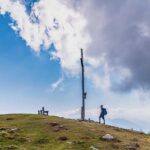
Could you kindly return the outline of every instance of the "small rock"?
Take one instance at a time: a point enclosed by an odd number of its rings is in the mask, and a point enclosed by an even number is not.
[[[75,144],[73,142],[69,141],[66,143],[70,145]]]
[[[16,128],[12,128],[14,129],[11,129],[11,131],[18,131],[20,129]]]
[[[20,130],[19,128],[13,128],[8,130],[10,132],[16,132]]]
[[[57,132],[61,130],[67,130],[69,129],[62,125],[56,125],[58,126],[54,126],[54,130],[52,131]]]
[[[107,140],[113,140],[114,138],[112,135],[108,134],[107,134],[103,136],[102,139]]]
[[[59,125],[59,128],[64,128],[64,126],[63,125]]]
[[[92,147],[91,145],[90,150],[100,150],[98,149],[93,146]]]

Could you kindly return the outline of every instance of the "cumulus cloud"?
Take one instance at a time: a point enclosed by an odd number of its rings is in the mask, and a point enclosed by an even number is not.
[[[86,19],[79,13],[69,6],[67,1],[62,2],[59,0],[52,1],[46,0],[42,0],[33,4],[30,13],[27,13],[27,10],[24,4],[22,2],[24,1],[14,0],[16,1],[8,0],[4,0],[6,1],[1,1],[0,6],[0,14],[4,15],[4,14],[8,13],[12,19],[12,23],[10,25],[12,29],[19,33],[20,37],[25,40],[26,44],[31,47],[34,51],[38,52],[42,49],[47,50],[50,48],[51,44],[54,44],[56,51],[51,52],[51,57],[55,58],[59,58],[62,68],[73,73],[78,71],[79,67],[78,62],[79,64],[80,50],[82,48],[87,49],[90,39],[89,35],[85,31],[86,23]]]
[[[128,91],[132,89],[141,87],[145,89],[149,89],[150,85],[150,70],[149,72],[150,64],[150,54],[149,50],[150,44],[150,18],[149,14],[150,6],[150,1],[144,0],[145,1],[135,0],[126,0],[122,1],[118,0],[114,1],[110,0],[96,0],[92,1],[90,0],[85,1],[80,1],[83,8],[82,12],[87,16],[88,24],[88,31],[91,37],[92,42],[89,48],[89,55],[94,57],[95,59],[99,59],[104,57],[104,61],[101,63],[104,67],[107,63],[107,68],[103,68],[108,70],[105,75],[109,75],[110,80],[112,89],[118,91]]]
[[[27,45],[31,47],[34,51],[38,52],[41,50],[48,50],[53,42],[55,46],[56,50],[51,53],[51,58],[60,60],[60,63],[63,70],[73,74],[79,73],[80,61],[79,63],[80,53],[80,48],[85,49],[85,59],[87,74],[87,78],[93,81],[96,86],[101,88],[106,91],[110,89],[110,88],[115,91],[128,91],[132,89],[140,88],[149,89],[150,87],[150,55],[149,51],[150,43],[150,19],[149,15],[150,5],[150,1],[146,0],[143,1],[139,0],[126,0],[122,1],[118,0],[114,1],[110,0],[64,0],[63,2],[59,0],[52,1],[46,0],[42,0],[38,1],[32,5],[30,13],[28,13],[25,6],[23,0],[19,1],[20,0],[3,0],[0,4],[0,14],[4,15],[4,14],[8,13],[12,19],[12,23],[10,25],[25,41]]]

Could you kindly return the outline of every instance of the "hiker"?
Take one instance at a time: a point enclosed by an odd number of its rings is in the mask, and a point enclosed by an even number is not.
[[[107,111],[106,108],[102,107],[104,106],[102,105],[99,107],[101,108],[101,112],[99,118],[99,125],[101,123],[101,119],[103,119],[103,123],[105,124],[105,115],[107,115]]]

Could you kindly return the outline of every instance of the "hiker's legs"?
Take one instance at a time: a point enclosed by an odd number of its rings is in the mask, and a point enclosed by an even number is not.
[[[102,116],[103,122],[105,125],[105,118],[106,117]]]
[[[103,117],[104,125],[105,123],[105,117]]]
[[[101,118],[99,115],[99,123],[100,125]]]

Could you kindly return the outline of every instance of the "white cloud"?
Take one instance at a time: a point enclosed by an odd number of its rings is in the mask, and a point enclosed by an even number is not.
[[[117,91],[128,91],[132,89],[141,87],[144,88],[149,88],[149,69],[150,64],[149,57],[149,23],[149,15],[147,15],[150,7],[150,3],[146,0],[145,4],[138,0],[128,1],[130,0],[112,2],[111,0],[106,1],[102,0],[93,0],[95,1],[88,0],[84,1],[64,0],[65,1],[57,0],[53,1],[47,0],[41,0],[35,3],[34,4],[31,9],[31,13],[26,13],[26,7],[18,0],[1,0],[0,7],[0,14],[4,15],[4,14],[8,13],[12,19],[11,27],[14,31],[19,33],[20,37],[25,40],[26,44],[31,47],[34,51],[39,53],[41,49],[48,50],[51,44],[55,43],[56,51],[51,52],[51,58],[60,60],[61,67],[65,73],[78,74],[80,67],[80,50],[82,47],[85,51],[85,59],[87,74],[86,73],[88,79],[92,80],[95,86],[102,89],[105,93],[109,92],[110,88]],[[99,73],[102,67],[103,73]],[[138,11],[140,10],[146,10],[144,11]]]
[[[62,116],[68,118],[74,118],[79,119],[80,115],[79,117],[80,111],[80,110],[81,109],[77,108],[76,109],[64,111],[64,112],[57,113],[58,116]]]
[[[69,6],[67,5],[68,1],[63,2],[59,0],[52,1],[46,0],[42,0],[34,4],[30,14],[27,13],[24,5],[18,1],[4,0],[6,1],[1,1],[0,6],[0,14],[5,15],[3,14],[8,13],[12,19],[13,23],[10,24],[11,28],[19,33],[19,34],[25,41],[27,45],[31,47],[34,51],[39,52],[42,46],[46,50],[48,50],[51,44],[54,43],[57,50],[50,55],[55,58],[59,58],[63,69],[72,72],[77,72],[79,68],[78,61],[80,57],[80,49],[82,48],[87,49],[88,44],[90,43],[90,39],[89,35],[85,32],[86,23],[86,19],[79,13]]]
[[[48,88],[48,92],[54,92],[56,90],[61,90],[62,92],[63,89],[62,84],[64,80],[64,77],[62,75],[56,82],[52,83],[49,89]]]
[[[106,69],[103,75],[98,75],[101,74],[97,72],[96,69],[94,69],[90,67],[88,68],[87,66],[86,71],[86,77],[90,80],[92,81],[94,86],[99,89],[99,88],[105,92],[107,92],[105,93],[109,92],[110,88],[110,79],[109,75],[106,71]]]
[[[94,87],[100,88],[106,92],[108,91],[111,86],[110,76],[110,72],[109,67],[105,59],[105,54],[99,55],[98,54],[99,58],[90,55],[87,53],[92,53],[93,50],[89,47],[91,43],[95,44],[95,38],[91,39],[91,38],[88,32],[88,27],[89,23],[96,27],[92,32],[92,36],[98,30],[99,35],[96,36],[101,38],[101,43],[106,44],[101,37],[101,33],[107,21],[104,21],[104,24],[97,25],[89,20],[89,16],[85,17],[80,11],[75,10],[71,4],[71,1],[67,0],[63,2],[59,0],[52,1],[46,0],[42,0],[33,4],[30,14],[26,12],[26,8],[19,0],[17,1],[5,0],[0,3],[0,14],[10,13],[9,14],[12,20],[10,26],[14,31],[19,33],[20,37],[25,40],[26,44],[31,47],[34,51],[39,53],[41,49],[48,50],[51,44],[54,43],[55,47],[56,47],[56,51],[51,52],[51,58],[55,59],[59,59],[62,68],[65,73],[78,74],[80,69],[80,49],[83,48],[85,52],[85,63],[87,64],[86,68],[87,78],[93,81]],[[97,11],[99,19],[103,19],[107,20],[102,12]],[[95,70],[98,70],[101,65],[105,74],[101,75],[97,72],[96,74]],[[89,6],[86,5],[87,10]]]
[[[88,54],[98,60],[104,57],[104,62],[98,65],[107,65],[107,74],[112,77],[112,75],[119,79],[119,81],[110,83],[113,90],[117,91],[128,92],[134,89],[139,88],[150,89],[150,73],[148,68],[150,67],[150,52],[149,54],[150,40],[150,18],[148,14],[150,7],[150,1],[130,0],[123,0],[125,1],[116,0],[115,2],[111,0],[96,0],[93,1],[89,0],[81,0],[82,9],[81,10],[86,17],[88,24],[88,31],[91,37],[92,41],[90,46],[88,49]]]
[[[87,21],[85,17],[80,13],[74,9],[70,3],[71,1],[65,0],[67,1],[62,2],[58,0],[52,1],[44,0],[37,2],[32,6],[31,12],[29,15],[26,11],[26,7],[19,1],[15,1],[8,0],[0,2],[0,14],[4,14],[9,13],[9,14],[13,22],[9,24],[12,29],[19,34],[22,39],[25,40],[26,44],[32,48],[35,52],[39,53],[41,49],[48,50],[52,43],[56,46],[56,51],[51,52],[50,55],[51,59],[59,59],[62,68],[65,73],[75,75],[79,73],[80,69],[80,49],[83,48],[85,53],[85,55],[91,41],[91,39],[87,31]],[[92,72],[94,72],[93,68],[97,69],[103,60],[103,57],[99,59],[94,59],[96,58],[86,55],[85,61],[89,66],[87,67],[88,77],[93,82],[96,87],[101,87],[101,82],[107,83],[108,85],[108,80],[106,81],[103,79],[107,77],[99,77],[99,75]],[[59,81],[51,85],[51,89],[55,89],[55,86],[59,85],[60,81],[62,82],[62,80],[58,80]]]

